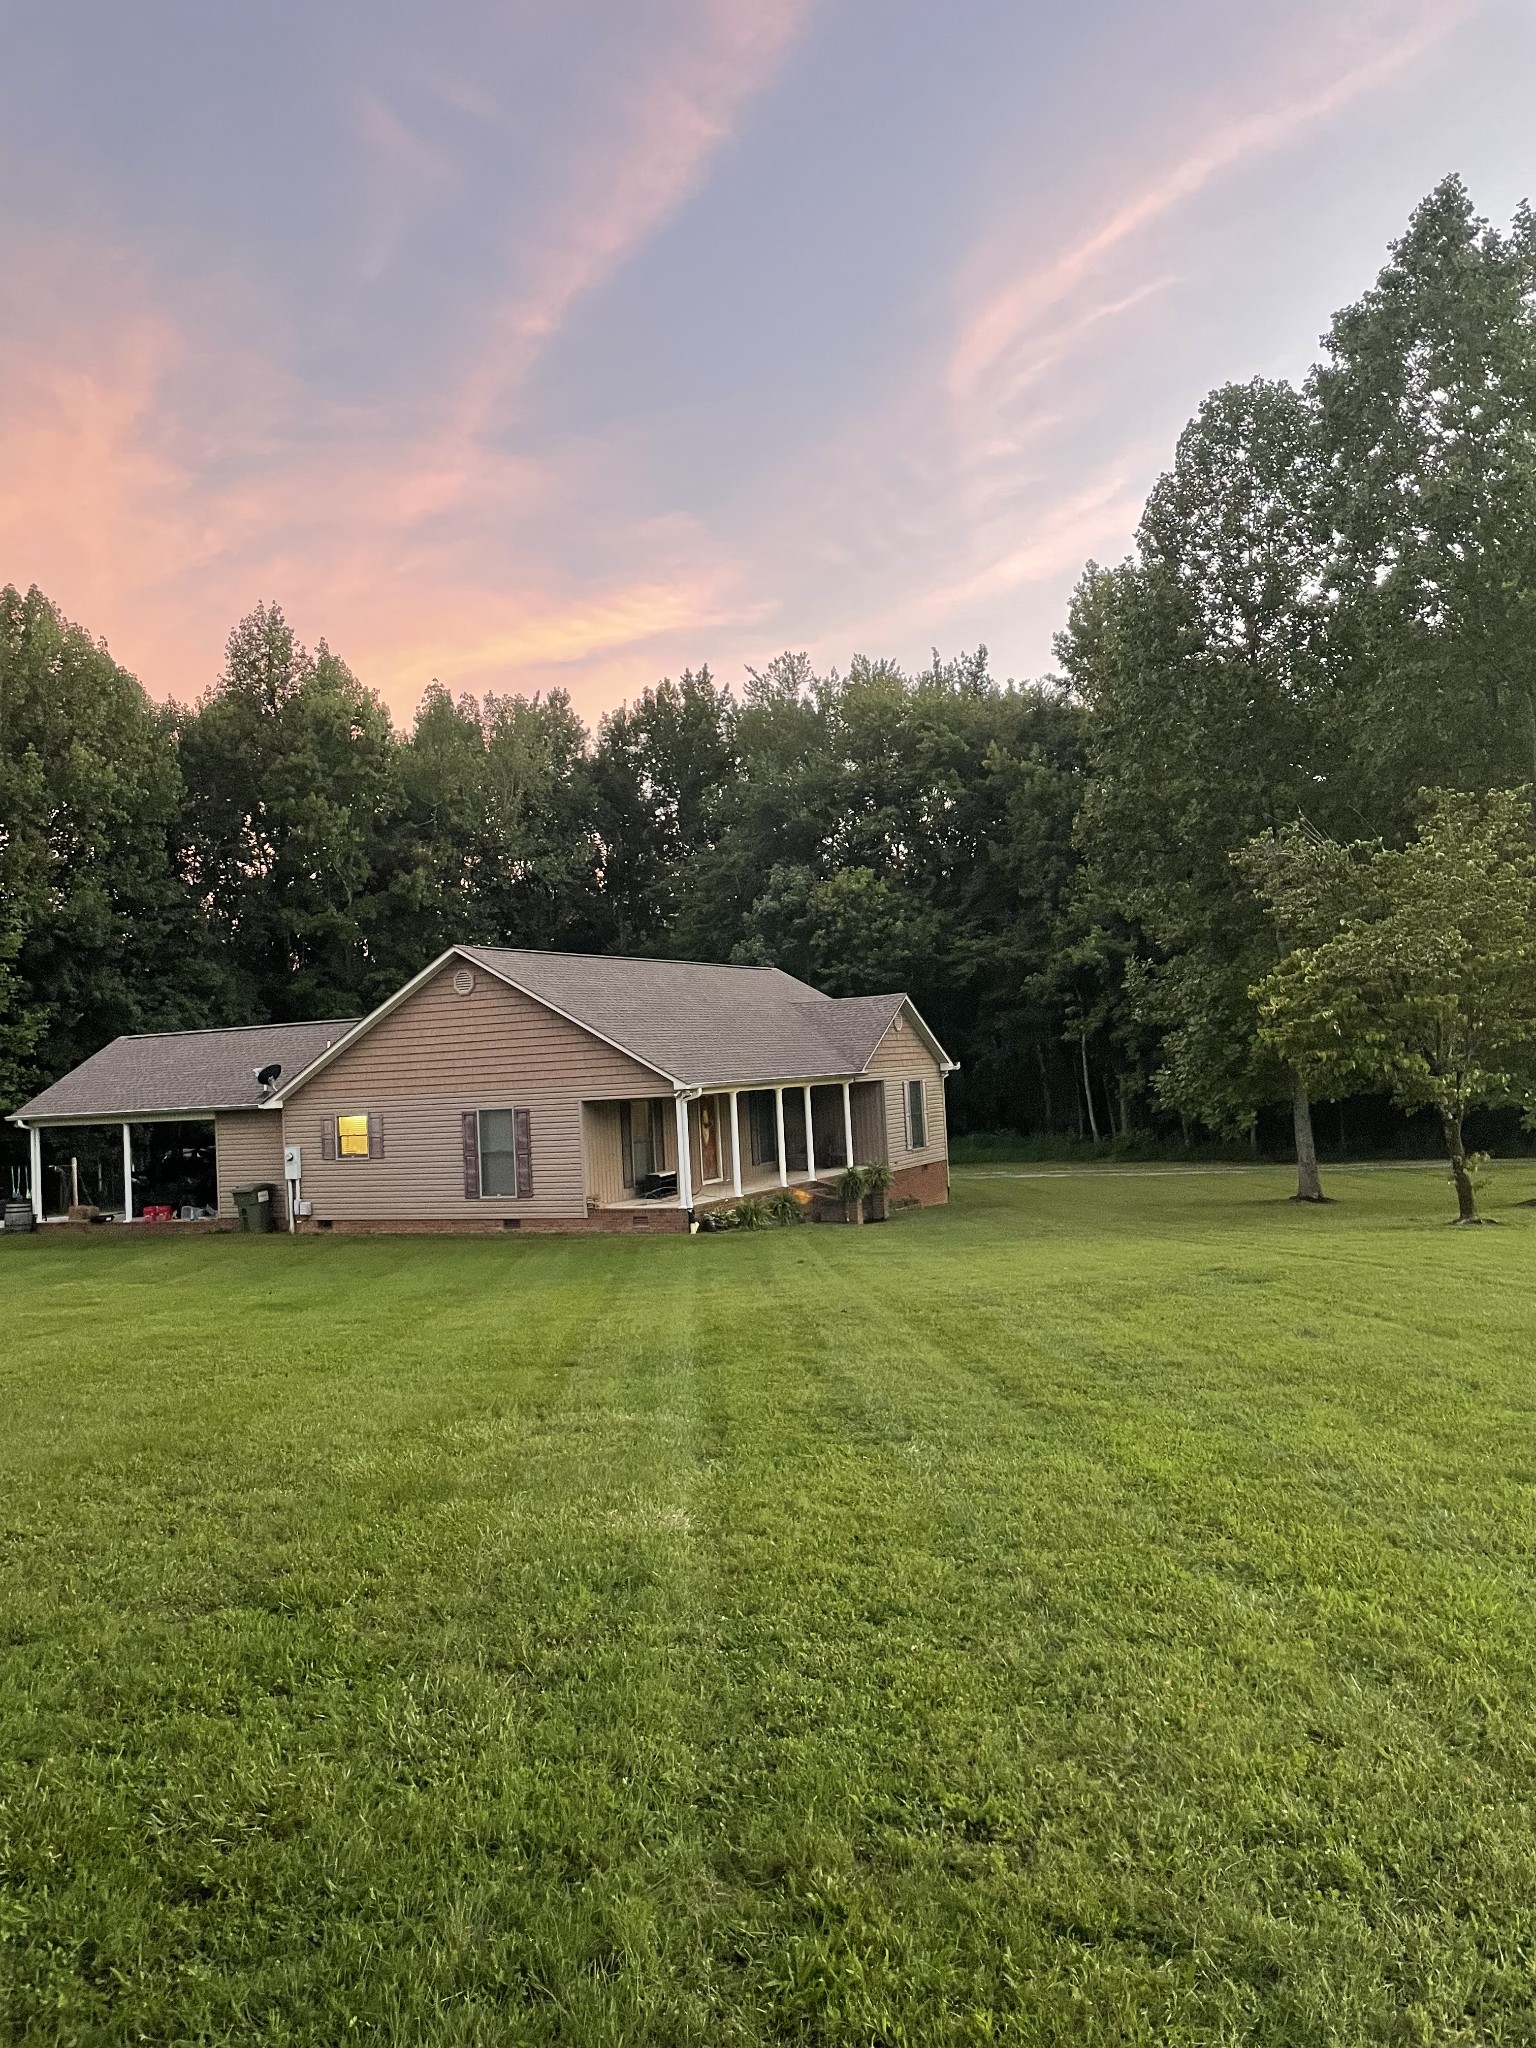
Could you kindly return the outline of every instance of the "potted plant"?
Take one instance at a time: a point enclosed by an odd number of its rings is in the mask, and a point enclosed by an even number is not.
[[[891,1167],[880,1161],[864,1168],[864,1207],[867,1221],[880,1222],[888,1219],[887,1192],[892,1184],[893,1177]]]
[[[842,1203],[845,1223],[862,1224],[864,1220],[864,1198],[866,1190],[866,1169],[851,1164],[839,1174],[835,1184],[837,1193]]]

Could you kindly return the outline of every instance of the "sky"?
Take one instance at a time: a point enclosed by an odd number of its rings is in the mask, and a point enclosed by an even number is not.
[[[997,676],[1042,675],[1082,564],[1125,555],[1146,493],[1203,394],[1226,380],[1304,374],[1333,311],[1367,289],[1414,205],[1451,170],[1498,224],[1536,187],[1536,0],[630,0],[272,0],[244,9],[171,0],[0,0],[0,581],[38,585],[159,696],[191,700],[216,680],[229,628],[258,601],[278,602],[306,642],[324,639],[406,724],[429,681],[472,693],[566,689],[589,720],[666,674],[705,663],[732,685],[787,648],[830,668],[861,652],[909,666],[986,643]]]

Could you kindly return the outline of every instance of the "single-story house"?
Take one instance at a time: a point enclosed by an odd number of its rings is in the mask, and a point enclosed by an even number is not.
[[[888,1164],[895,1202],[942,1203],[949,1198],[944,1079],[954,1066],[906,994],[833,999],[776,968],[454,946],[365,1018],[118,1038],[12,1115],[31,1134],[33,1206],[45,1218],[44,1138],[78,1126],[121,1126],[121,1215],[135,1217],[135,1130],[171,1122],[213,1124],[218,1213],[229,1215],[236,1184],[270,1183],[281,1222],[300,1229],[389,1230],[686,1228],[700,1210],[752,1193],[812,1182],[852,1164]]]

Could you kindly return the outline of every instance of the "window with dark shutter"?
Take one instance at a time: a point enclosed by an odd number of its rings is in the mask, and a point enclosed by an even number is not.
[[[375,1113],[369,1113],[367,1120],[367,1156],[372,1160],[382,1159],[384,1155],[384,1138],[382,1117]]]
[[[462,1142],[464,1193],[466,1200],[477,1200],[480,1193],[478,1139],[478,1119],[475,1111],[465,1111],[462,1116]]]
[[[516,1195],[519,1200],[530,1199],[533,1194],[533,1184],[531,1154],[531,1120],[528,1108],[518,1108],[514,1112],[516,1151]]]

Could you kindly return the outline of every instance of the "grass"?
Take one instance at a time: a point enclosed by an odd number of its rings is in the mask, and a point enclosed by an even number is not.
[[[1536,1166],[1502,1168],[1486,1198],[1502,1229],[1457,1233],[1440,1171],[1333,1173],[1334,1209],[1297,1211],[1283,1170],[957,1176],[955,1206],[885,1226],[662,1240],[24,1239],[0,1245],[0,1931],[0,2033],[23,2043],[1056,2043],[1528,2043],[1536,2040],[1536,1451],[1530,1341],[1536,1286]]]

